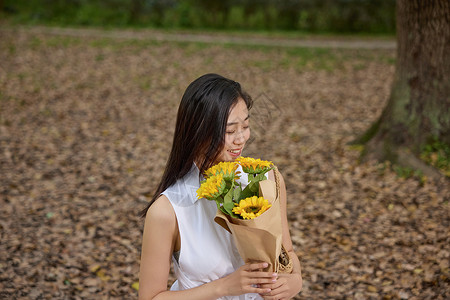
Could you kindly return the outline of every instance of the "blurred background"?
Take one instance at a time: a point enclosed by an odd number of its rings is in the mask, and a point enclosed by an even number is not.
[[[263,0],[229,0],[219,1],[197,0],[79,0],[1,0],[0,5],[5,16],[17,22],[25,22],[31,24],[77,25],[104,26],[129,26],[167,28],[238,30],[262,30],[266,31],[277,30],[312,32],[395,34],[395,0],[289,0],[285,1]]]
[[[294,299],[448,299],[450,289],[449,260],[449,188],[410,169],[375,161],[360,162],[361,147],[349,145],[378,119],[389,97],[397,60],[395,42],[395,0],[297,0],[277,1],[261,0],[191,1],[157,0],[0,0],[0,299],[136,299],[139,287],[138,277],[143,221],[139,214],[152,196],[163,170],[171,144],[178,104],[187,85],[201,74],[215,72],[238,81],[256,102],[251,112],[252,137],[243,155],[274,161],[285,178],[288,194],[288,216],[295,250],[301,261],[304,281],[303,291]],[[424,154],[448,167],[448,160],[433,149]]]

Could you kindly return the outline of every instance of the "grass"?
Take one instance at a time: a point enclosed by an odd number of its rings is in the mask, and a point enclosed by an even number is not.
[[[295,40],[300,38],[303,39],[351,39],[364,40],[368,41],[373,40],[380,40],[387,41],[395,39],[395,35],[391,34],[352,33],[319,32],[314,33],[303,31],[259,30],[258,31],[252,30],[212,29],[205,28],[201,29],[166,28],[148,27],[129,27],[123,29],[146,30],[155,30],[167,33],[178,34],[207,34],[214,35],[219,34],[230,35],[238,37],[250,37],[263,38],[267,37],[277,39],[290,39]]]
[[[102,26],[90,25],[67,24],[63,22],[47,22],[36,20],[25,20],[20,18],[16,18],[0,12],[0,24],[3,26],[48,26],[66,28],[83,28],[107,30],[123,30],[144,31],[153,30],[165,33],[180,34],[201,34],[218,35],[216,34],[232,35],[238,37],[249,37],[283,39],[330,39],[328,38],[339,39],[376,40],[381,40],[386,41],[395,39],[395,34],[383,33],[379,33],[359,32],[355,33],[343,32],[317,31],[311,32],[299,30],[282,30],[278,29],[268,30],[237,29],[217,28],[197,28],[197,29],[177,27],[161,27],[129,24],[127,25],[106,25]]]
[[[260,68],[263,72],[276,68],[293,68],[299,72],[315,70],[320,70],[331,72],[338,70],[342,70],[345,63],[351,63],[354,70],[362,70],[366,68],[369,62],[376,60],[389,64],[393,64],[396,60],[393,56],[393,51],[387,50],[353,49],[309,48],[304,47],[288,48],[282,47],[275,45],[251,45],[226,43],[219,46],[226,49],[230,49],[234,51],[246,51],[250,50],[256,53],[261,52],[265,54],[271,54],[269,60],[266,55],[260,60],[256,54],[255,59],[249,61],[249,66]],[[147,48],[169,44],[174,44],[179,48],[184,50],[186,55],[189,56],[196,52],[215,47],[219,45],[203,42],[169,41],[145,40],[138,38],[125,39],[110,37],[76,37],[60,35],[62,36],[33,37],[29,43],[30,49],[37,49],[41,47],[60,48],[67,48],[75,46],[82,46],[86,44],[95,48],[107,48],[115,52],[133,48],[138,51]],[[288,32],[284,32],[277,35],[274,33],[268,36],[287,37],[293,37],[292,33]],[[199,31],[164,30],[161,32],[170,32],[199,33]],[[15,46],[12,42],[8,47],[9,53],[12,54],[16,51]],[[257,35],[264,36],[261,32],[256,33],[240,32],[241,35]],[[105,58],[100,54],[95,60],[101,61]],[[204,33],[216,33],[221,31],[200,31]],[[227,31],[226,34],[233,34],[236,32],[231,32]],[[334,34],[333,38],[338,37]]]
[[[130,30],[137,32],[157,32],[163,34],[192,34],[196,35],[229,36],[244,38],[269,38],[275,41],[279,39],[297,40],[301,39],[324,40],[330,39],[337,40],[358,40],[367,41],[376,40],[385,41],[394,39],[394,35],[354,34],[344,33],[340,34],[326,32],[312,33],[297,31],[251,31],[247,30],[193,29],[142,27],[124,26],[126,27],[119,27],[118,31]],[[300,70],[304,70],[307,65],[313,69],[332,70],[339,66],[339,61],[350,59],[354,60],[355,58],[364,60],[373,59],[370,55],[374,55],[372,50],[362,50],[354,51],[346,49],[314,48],[285,48],[275,45],[239,45],[230,43],[226,43],[221,45],[226,48],[265,51],[272,51],[275,49],[283,49],[282,52],[287,52],[288,56],[298,58],[295,63],[296,69]],[[106,37],[102,38],[98,38],[90,37],[92,47],[104,47],[106,46],[121,49],[130,46],[136,46],[141,48],[158,45],[165,43],[176,43],[180,48],[196,46],[191,49],[195,51],[211,47],[215,44],[199,42],[167,41],[162,42],[153,40],[146,40],[129,38],[125,40]],[[80,44],[84,42],[85,38],[72,37],[66,36],[55,36],[46,38],[45,45],[51,47],[68,47]],[[105,30],[103,31],[107,32],[111,29],[116,29],[118,28],[85,26],[74,26],[70,28]],[[1,23],[4,28],[13,28],[17,26],[27,26],[29,25],[15,24],[12,21],[4,20]],[[390,55],[382,55],[379,59],[385,60],[389,65],[395,63],[395,59]],[[36,37],[30,45],[33,49],[40,46],[41,40]],[[360,64],[356,69],[363,69],[365,64]],[[292,64],[284,62],[280,65],[285,66]],[[11,48],[9,52],[14,52],[15,48]],[[391,50],[384,50],[391,52]]]
[[[424,146],[421,155],[421,159],[427,163],[439,169],[445,176],[450,177],[450,145],[447,144],[441,141],[436,137],[434,137]]]

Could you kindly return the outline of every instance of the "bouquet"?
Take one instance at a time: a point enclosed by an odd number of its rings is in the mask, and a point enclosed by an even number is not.
[[[282,225],[280,212],[279,193],[276,182],[266,179],[266,173],[275,168],[272,162],[246,157],[240,157],[234,162],[221,162],[205,171],[205,178],[197,192],[198,198],[204,198],[216,202],[218,208],[215,221],[233,235],[238,250],[242,258],[246,262],[263,261],[268,263],[267,271],[282,272],[291,272],[292,268],[289,258],[282,245]],[[248,184],[244,188],[238,181],[242,174],[237,170],[240,164],[243,172],[248,176]]]

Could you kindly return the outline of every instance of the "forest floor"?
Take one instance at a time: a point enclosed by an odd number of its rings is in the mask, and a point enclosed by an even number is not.
[[[294,48],[327,48],[350,49],[394,49],[396,46],[395,38],[387,36],[363,36],[341,35],[315,35],[288,33],[268,32],[264,33],[252,32],[244,32],[200,31],[174,29],[170,30],[146,29],[121,29],[109,30],[94,28],[76,28],[60,27],[38,26],[11,26],[6,23],[2,31],[26,32],[30,34],[41,34],[61,36],[100,38],[110,38],[126,40],[141,40],[148,41],[202,43],[220,45],[272,46]]]
[[[171,145],[177,106],[184,90],[191,81],[204,73],[215,72],[239,81],[255,100],[251,115],[252,137],[243,155],[272,160],[284,175],[288,193],[288,214],[294,246],[302,265],[304,287],[297,299],[448,299],[450,292],[449,250],[450,234],[449,185],[422,177],[401,178],[387,163],[359,162],[360,149],[347,144],[363,133],[380,114],[388,97],[395,68],[395,46],[377,47],[346,47],[320,46],[240,43],[141,38],[118,31],[96,31],[102,34],[70,34],[68,28],[55,33],[50,28],[0,28],[0,299],[136,299],[143,220],[138,215],[151,197],[163,169]]]

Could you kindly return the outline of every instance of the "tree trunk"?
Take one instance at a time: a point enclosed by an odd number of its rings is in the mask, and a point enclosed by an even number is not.
[[[425,145],[432,139],[437,139],[445,144],[450,145],[450,43],[450,2],[446,0],[398,0],[397,5],[397,64],[390,97],[378,121],[358,140],[365,145],[364,158],[373,158],[383,161],[388,160],[401,165],[420,169],[426,176],[440,177],[440,173],[417,158]]]
[[[139,20],[140,15],[142,14],[143,4],[144,4],[142,0],[133,0],[131,1],[130,12],[129,23],[137,23]]]

